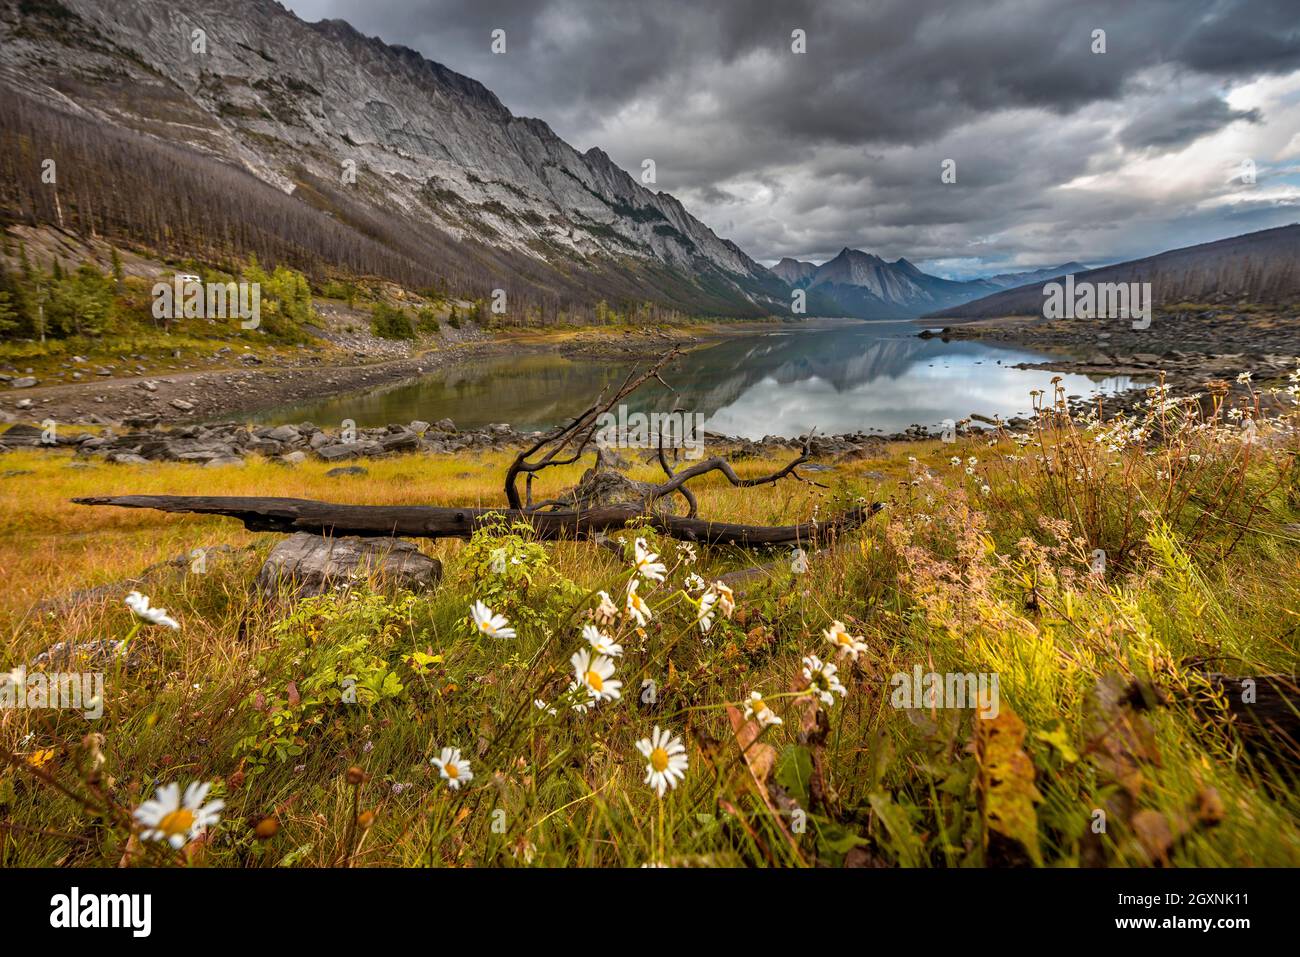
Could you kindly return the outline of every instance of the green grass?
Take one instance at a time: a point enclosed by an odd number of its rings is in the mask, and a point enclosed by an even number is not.
[[[1295,435],[1280,422],[1249,447],[1230,429],[1172,420],[1180,413],[1151,412],[1145,437],[1112,450],[1085,424],[1054,423],[1021,438],[890,447],[879,460],[839,465],[824,490],[794,482],[738,491],[715,475],[697,483],[701,515],[770,525],[825,517],[861,497],[890,502],[884,513],[810,557],[806,574],[794,574],[787,554],[699,548],[696,560],[670,540],[643,533],[668,567],[667,581],[640,586],[655,614],[643,630],[623,615],[606,628],[625,649],[615,668],[623,695],[581,714],[565,706],[573,655],[602,589],[623,604],[635,531],[624,532],[625,557],[586,542],[539,543],[505,526],[466,541],[421,542],[445,567],[438,590],[411,596],[361,582],[348,594],[295,604],[263,600],[249,586],[275,536],[249,533],[230,520],[67,505],[72,495],[161,491],[285,495],[392,504],[500,504],[505,454],[370,461],[365,479],[325,479],[325,463],[209,470],[177,465],[72,470],[58,453],[10,453],[0,466],[34,473],[0,479],[8,668],[61,639],[131,638],[142,665],[108,674],[104,718],[94,723],[67,712],[10,711],[0,716],[0,745],[18,756],[0,778],[0,865],[202,864],[244,866],[642,866],[991,866],[1296,865],[1300,860],[1295,754],[1225,724],[1205,692],[1203,668],[1239,675],[1294,674],[1300,609],[1300,501]],[[208,781],[226,805],[220,823],[182,855],[130,837],[129,813],[162,782]],[[133,575],[152,562],[218,543],[248,548],[195,573],[179,568],[142,588],[183,627],[137,627],[119,589],[61,612],[30,612],[36,600]],[[999,715],[986,721],[969,709],[893,706],[894,677],[924,671],[997,675]],[[772,567],[702,634],[688,574],[707,578],[768,562]],[[690,763],[683,782],[660,798],[644,783],[647,762],[634,746],[657,725],[681,736]],[[846,692],[824,708],[808,697],[800,659],[811,653],[837,662]],[[461,748],[475,777],[453,792],[429,761],[444,747]],[[511,620],[517,639],[476,635],[467,616],[477,598]],[[758,689],[784,724],[760,730],[733,710]],[[822,632],[838,619],[866,646],[857,659],[835,657]],[[1106,701],[1107,684],[1153,690],[1161,702],[1146,710]],[[544,493],[574,482],[580,465],[550,479]],[[740,462],[741,475],[762,475],[773,462]],[[355,681],[357,703],[342,701],[340,678]],[[1093,573],[1097,548],[1110,556],[1103,574]]]

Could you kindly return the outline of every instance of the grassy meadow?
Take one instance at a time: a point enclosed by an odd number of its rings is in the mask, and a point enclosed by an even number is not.
[[[500,505],[507,454],[364,461],[367,477],[326,478],[327,463],[75,467],[68,453],[31,451],[0,455],[0,613],[7,671],[59,641],[127,640],[104,670],[103,718],[17,707],[0,711],[0,867],[31,866],[1107,866],[1300,865],[1300,800],[1292,745],[1226,717],[1239,682],[1213,684],[1206,676],[1294,675],[1300,638],[1300,485],[1295,414],[1264,422],[1249,393],[1244,414],[1219,397],[1209,415],[1155,393],[1147,414],[1118,424],[1068,420],[1046,396],[1038,423],[1024,433],[888,446],[877,459],[836,464],[834,470],[751,490],[732,488],[716,473],[694,483],[702,517],[767,525],[822,519],[865,498],[888,506],[861,528],[809,545],[806,555],[682,545],[648,528],[626,530],[609,543],[543,542],[503,522],[467,541],[419,542],[444,565],[441,586],[425,594],[393,592],[377,581],[301,602],[258,596],[252,579],[279,535],[249,533],[235,520],[72,505],[71,497],[95,494],[270,494],[355,503]],[[897,697],[917,674],[996,676],[996,711]],[[159,786],[208,782],[211,820],[200,832],[198,800],[148,827],[134,816]],[[139,619],[122,599],[137,588],[178,622],[178,630]],[[182,561],[132,585],[145,567],[206,548],[202,570]],[[547,472],[545,494],[575,483],[582,465]],[[782,461],[736,461],[741,476],[764,475]],[[762,570],[729,591],[712,583],[746,567]],[[647,606],[640,621],[626,606],[631,581]],[[470,610],[478,601],[499,617],[478,628]],[[636,465],[632,478],[655,479],[656,467]]]

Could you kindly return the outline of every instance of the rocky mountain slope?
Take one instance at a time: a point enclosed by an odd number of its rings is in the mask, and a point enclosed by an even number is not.
[[[1154,256],[1074,273],[1075,283],[1150,282],[1153,306],[1159,307],[1184,302],[1225,302],[1243,299],[1253,302],[1293,303],[1300,298],[1300,223],[1160,253]],[[932,313],[934,318],[965,319],[1041,315],[1044,300],[1043,285],[1046,280],[1037,281]]]
[[[846,247],[834,258],[820,265],[785,257],[771,271],[792,286],[805,289],[819,297],[819,308],[826,309],[829,301],[831,314],[873,319],[890,318],[913,318],[933,309],[985,295],[996,287],[984,281],[959,282],[942,279],[925,273],[903,258],[889,262],[875,255]]]
[[[528,276],[528,295],[539,300],[649,299],[685,311],[754,315],[788,309],[788,292],[771,273],[689,214],[672,195],[647,189],[596,148],[580,154],[540,120],[513,116],[486,87],[402,47],[364,36],[340,20],[306,23],[269,0],[0,0],[0,85],[87,125],[74,139],[94,138],[104,129],[176,148],[175,161],[210,179],[211,160],[250,174],[249,194],[262,184],[410,259],[437,281],[473,283],[481,295],[497,285],[508,289],[516,271]],[[446,254],[429,258],[418,251],[428,243]],[[441,258],[453,263],[455,275],[437,272]],[[69,179],[78,173],[76,164],[64,164]]]

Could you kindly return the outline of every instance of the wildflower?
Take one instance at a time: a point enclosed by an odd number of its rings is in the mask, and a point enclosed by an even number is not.
[[[717,593],[718,597],[718,610],[725,616],[729,618],[736,613],[736,595],[727,585],[722,582],[718,581],[713,583],[713,591]]]
[[[686,564],[694,564],[697,560],[697,553],[695,547],[688,542],[682,542],[677,545],[677,550]]]
[[[613,603],[608,593],[602,590],[598,594],[600,601],[598,606],[594,612],[594,617],[599,624],[609,624],[613,622],[618,613],[618,609]]]
[[[967,464],[972,467],[978,464],[978,460],[976,456],[972,456],[967,459]]]
[[[991,487],[987,484],[983,484],[980,488],[980,493],[985,496],[989,495],[991,492]]]
[[[615,671],[615,665],[612,659],[602,655],[592,656],[588,650],[583,649],[574,653],[570,660],[574,668],[577,686],[585,690],[593,705],[605,700],[615,700],[619,698],[622,682],[612,678]]]
[[[494,614],[482,601],[476,601],[471,610],[472,617],[476,627],[480,633],[489,637],[508,639],[516,637],[516,631],[508,626],[508,620],[503,616]]]
[[[549,705],[544,701],[540,699],[535,699],[534,706],[539,710],[552,717],[557,714],[557,709]]]
[[[683,779],[688,765],[686,750],[680,738],[672,736],[669,732],[663,731],[656,725],[650,738],[639,740],[635,747],[644,755],[648,762],[645,781],[662,798],[666,790],[676,787],[678,782]]]
[[[824,663],[815,655],[810,655],[802,659],[804,665],[803,674],[810,683],[810,691],[821,700],[823,704],[829,707],[834,705],[834,693],[838,693],[842,696],[846,694],[846,689],[839,680],[836,665],[832,663]]]
[[[1251,382],[1252,377],[1252,373],[1248,371],[1245,371],[1238,374],[1235,381],[1241,384],[1247,384]]]
[[[134,812],[133,818],[145,827],[140,838],[149,841],[167,841],[175,849],[179,849],[198,836],[209,826],[217,823],[225,801],[215,800],[205,804],[204,800],[211,787],[209,782],[191,782],[182,796],[178,783],[171,783],[159,787],[152,798],[142,803]]]
[[[685,580],[685,588],[688,592],[693,591],[698,591],[702,590],[706,587],[706,583],[704,579],[696,573],[691,572]]]
[[[697,617],[697,621],[702,633],[707,633],[712,626],[714,615],[713,608],[718,599],[717,593],[710,589],[701,596]]]
[[[950,459],[950,463],[953,467],[961,465],[961,461],[960,457],[955,456]]]
[[[628,584],[626,604],[627,613],[635,618],[639,626],[644,627],[647,621],[653,617],[649,607],[637,592],[641,580],[634,578]]]
[[[745,702],[744,718],[748,719],[753,718],[757,720],[761,727],[776,726],[782,725],[783,721],[766,703],[759,692],[753,691]]]
[[[151,624],[163,625],[174,630],[180,630],[180,624],[169,616],[164,608],[150,607],[150,599],[146,596],[137,591],[133,591],[123,600],[136,616]]]
[[[969,476],[972,476],[976,473],[972,467],[967,467],[964,472]]]
[[[582,636],[592,647],[597,653],[613,657],[617,657],[623,655],[623,649],[621,645],[614,642],[612,638],[593,625],[589,624],[583,627]]]
[[[837,653],[846,654],[856,661],[859,653],[866,651],[867,647],[862,638],[851,635],[844,624],[838,620],[834,620],[830,628],[823,632],[825,639],[836,648]]]
[[[666,571],[666,566],[658,560],[658,554],[649,551],[646,542],[643,538],[636,538],[634,545],[636,571],[648,579],[663,582]]]
[[[462,784],[468,784],[473,778],[469,760],[462,759],[460,748],[443,747],[439,757],[431,758],[431,763],[438,767],[442,778],[448,782],[448,786],[453,790],[458,790]]]

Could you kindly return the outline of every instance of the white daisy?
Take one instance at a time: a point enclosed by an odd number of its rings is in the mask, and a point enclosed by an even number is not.
[[[627,613],[635,618],[639,626],[644,627],[647,621],[653,617],[650,608],[637,592],[641,580],[634,578],[628,583],[626,606]]]
[[[615,664],[612,659],[602,655],[597,655],[593,658],[588,649],[581,649],[573,654],[571,658],[577,684],[585,690],[593,705],[605,700],[615,700],[619,698],[622,682],[612,678],[615,671]]]
[[[832,663],[824,663],[814,654],[802,659],[804,665],[803,674],[810,683],[810,692],[815,695],[828,707],[834,704],[834,693],[838,693],[842,696],[846,694],[846,689],[839,680],[836,665]]]
[[[867,650],[867,646],[862,638],[851,635],[844,624],[838,620],[834,620],[830,628],[823,631],[824,636],[828,642],[834,646],[838,654],[848,654],[853,660],[857,660],[858,654]]]
[[[431,763],[439,768],[442,778],[448,782],[448,786],[453,790],[458,790],[463,784],[467,784],[474,778],[469,761],[462,759],[459,748],[443,747],[439,757],[431,758]]]
[[[713,607],[718,600],[717,594],[710,589],[701,596],[697,617],[697,621],[702,633],[707,633],[712,625],[714,617]]]
[[[535,699],[534,704],[535,707],[549,716],[554,716],[558,713],[556,708],[547,704],[546,702],[540,699]]]
[[[508,626],[508,621],[504,616],[494,614],[491,609],[481,601],[476,601],[471,610],[472,618],[478,632],[486,636],[505,639],[516,638],[516,631]]]
[[[686,577],[684,587],[689,592],[700,591],[704,589],[707,584],[703,578],[693,571]]]
[[[137,617],[151,624],[162,625],[175,630],[181,629],[179,623],[168,615],[165,609],[150,606],[150,599],[138,591],[131,591],[124,601]]]
[[[619,657],[624,653],[621,645],[614,642],[612,638],[593,625],[588,624],[583,627],[582,636],[592,647],[596,653],[612,657]]]
[[[666,790],[676,787],[678,782],[683,779],[688,765],[686,750],[679,737],[674,737],[668,731],[663,731],[656,725],[650,738],[640,740],[636,743],[636,747],[648,761],[645,781],[662,798]]]
[[[768,706],[759,692],[753,691],[745,702],[744,718],[748,719],[753,718],[757,720],[762,727],[783,725],[783,720]]]
[[[208,827],[217,824],[224,803],[221,799],[203,803],[212,785],[207,782],[193,782],[186,787],[183,797],[177,782],[158,787],[154,797],[142,803],[134,812],[133,816],[144,828],[140,837],[147,841],[167,841],[175,849],[179,849],[198,836]]]
[[[645,539],[637,538],[634,544],[635,561],[636,571],[641,575],[651,580],[663,582],[666,572],[666,566],[658,561],[659,555],[649,551]]]

